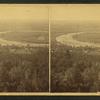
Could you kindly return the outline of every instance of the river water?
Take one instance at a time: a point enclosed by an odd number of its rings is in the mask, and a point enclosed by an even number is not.
[[[49,44],[44,44],[40,43],[42,44],[36,43],[25,43],[16,41],[6,40],[2,38],[0,38],[0,45],[4,46],[5,45],[12,46],[13,45],[22,47],[20,46],[28,46],[28,45],[32,47],[47,47],[48,45]],[[0,32],[0,34],[6,34],[10,31],[5,31],[7,32]]]
[[[75,33],[72,33],[66,34],[56,37],[56,41],[62,44],[74,47],[86,47],[86,46],[94,48],[99,47],[100,47],[100,44],[95,43],[85,42],[79,41],[74,38],[73,37],[73,36],[81,34],[84,34],[84,32],[79,32]]]

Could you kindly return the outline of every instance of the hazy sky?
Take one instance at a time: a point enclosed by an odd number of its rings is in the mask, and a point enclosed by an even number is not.
[[[88,20],[96,21],[100,21],[100,4],[68,4],[64,5],[58,5],[54,6],[56,5],[51,6],[51,19],[54,20],[66,20],[69,21],[67,20],[72,21],[90,21]]]
[[[32,4],[26,5],[19,4],[13,5],[15,4],[6,5],[8,4],[2,5],[1,3],[0,8],[0,21],[8,20],[11,21],[35,21],[48,20],[48,6],[50,11],[50,16],[52,20],[59,20],[80,21],[90,21],[88,20],[96,21],[100,21],[100,4],[70,4],[56,5],[52,4],[54,5],[41,5],[37,4],[39,5]]]
[[[7,5],[0,5],[0,19],[1,21],[6,20],[14,21],[12,20],[16,21],[14,20],[18,21],[22,20],[20,21],[30,21],[28,20],[33,21],[44,20],[48,20],[48,9],[47,5],[30,5],[32,4],[27,5],[23,5],[19,4],[20,5],[16,4],[16,5],[11,4],[13,5],[9,4],[11,5],[7,4],[9,5],[5,4]]]

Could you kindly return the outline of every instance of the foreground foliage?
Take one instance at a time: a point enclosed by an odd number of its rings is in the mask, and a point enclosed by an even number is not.
[[[51,59],[52,68],[51,81],[52,92],[95,92],[100,91],[100,59],[100,55],[95,54],[95,52],[94,51],[92,55],[90,52],[95,50],[92,49],[87,47],[85,48],[76,48],[61,46],[53,46],[52,49],[52,61]]]
[[[48,59],[48,48],[40,48],[24,47],[20,47],[10,46],[12,47],[6,46],[0,46],[0,91],[3,92],[33,92],[48,91]]]

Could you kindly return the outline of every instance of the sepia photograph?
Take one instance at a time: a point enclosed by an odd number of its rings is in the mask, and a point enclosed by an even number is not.
[[[96,93],[100,91],[100,9],[100,4],[65,4],[59,5],[51,4],[53,5],[45,4],[0,4],[0,93],[31,93],[39,95],[39,94],[48,95],[56,95],[60,93],[65,95],[68,93]]]
[[[89,93],[99,92],[100,90],[100,5],[98,4],[67,4],[65,5],[52,5],[51,10],[50,8],[51,14],[51,90],[54,94],[54,92],[58,93],[67,93],[71,92],[76,93]]]
[[[31,5],[19,4],[21,5],[15,4],[1,4],[0,7],[0,90],[1,94],[3,91],[4,93],[9,92],[48,92],[49,90],[49,50],[48,46],[49,42],[48,21],[48,7],[47,9],[46,5],[37,5],[29,4]]]

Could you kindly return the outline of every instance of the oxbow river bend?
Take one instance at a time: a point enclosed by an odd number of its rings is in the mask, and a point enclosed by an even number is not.
[[[13,45],[21,47],[22,46],[28,46],[28,45],[32,47],[44,47],[48,46],[48,44],[44,44],[40,43],[42,44],[36,43],[25,43],[16,41],[6,40],[2,38],[0,38],[0,45],[5,46],[5,45],[12,46]],[[7,32],[0,32],[0,34],[6,34],[10,31],[5,31]]]
[[[56,37],[56,41],[62,44],[74,47],[84,47],[88,46],[89,47],[96,48],[96,47],[100,48],[100,44],[96,43],[85,42],[79,41],[72,37],[76,35],[84,34],[84,32],[78,32],[76,33],[70,33],[66,34]]]

